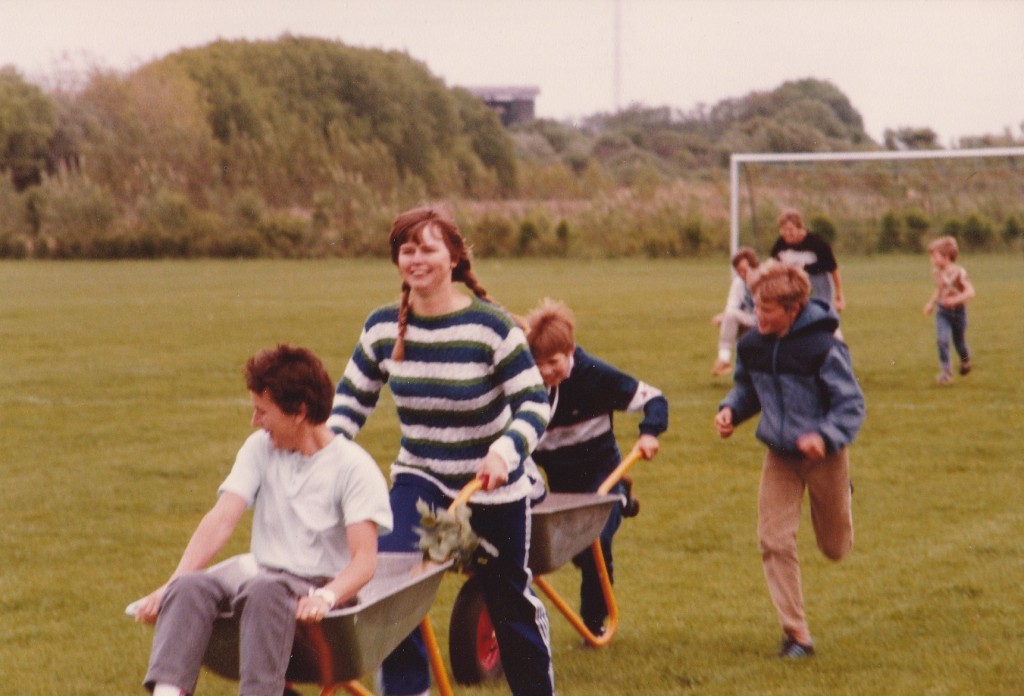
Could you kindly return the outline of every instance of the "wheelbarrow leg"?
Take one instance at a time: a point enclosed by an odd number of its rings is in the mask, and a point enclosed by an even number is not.
[[[583,620],[544,578],[539,576],[533,579],[533,584],[539,587],[591,647],[603,647],[609,644],[616,632],[619,616],[611,581],[606,568],[604,556],[599,539],[593,542],[591,547],[605,600],[606,607],[608,611],[608,618],[604,633],[596,635],[588,628]]]
[[[431,668],[441,696],[454,696],[451,687],[440,651],[428,615],[420,622],[420,630],[425,643]],[[373,692],[368,689],[360,682],[355,680],[325,686],[320,692],[320,696],[333,696],[340,689],[356,696],[375,696]]]
[[[439,648],[428,616],[424,616],[420,628],[426,647],[430,664],[440,696],[454,696]],[[322,690],[320,696],[333,696],[340,687],[349,693],[358,696],[374,696],[373,692],[369,690],[358,681],[349,681],[340,684],[326,687]]]
[[[453,693],[440,650],[428,615],[421,621],[420,628],[427,651],[432,673],[441,696],[452,696]]]

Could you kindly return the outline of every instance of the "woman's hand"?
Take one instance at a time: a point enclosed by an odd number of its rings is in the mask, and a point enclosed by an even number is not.
[[[504,459],[499,455],[493,452],[489,452],[483,460],[477,470],[476,474],[483,484],[483,489],[487,492],[492,491],[508,481],[508,466]]]

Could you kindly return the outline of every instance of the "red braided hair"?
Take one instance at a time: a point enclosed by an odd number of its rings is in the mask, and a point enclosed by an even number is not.
[[[439,209],[434,207],[420,207],[402,213],[394,220],[389,236],[391,259],[397,266],[399,251],[402,245],[410,242],[421,243],[424,230],[429,227],[439,232],[455,264],[452,273],[452,280],[464,283],[476,296],[485,301],[492,302],[485,289],[479,282],[471,268],[470,250],[455,223]],[[403,282],[398,321],[398,336],[392,354],[392,360],[403,361],[405,351],[404,346],[410,308],[409,304],[410,288]]]

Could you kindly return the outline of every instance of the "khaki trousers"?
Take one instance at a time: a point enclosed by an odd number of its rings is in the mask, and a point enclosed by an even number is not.
[[[804,488],[809,492],[811,519],[818,547],[827,558],[838,561],[850,552],[853,542],[852,499],[847,451],[845,448],[816,462],[797,455],[787,455],[769,449],[765,457],[760,486],[758,506],[758,533],[764,571],[769,591],[784,632],[803,644],[810,643],[811,637],[805,615],[797,550],[797,539]]]

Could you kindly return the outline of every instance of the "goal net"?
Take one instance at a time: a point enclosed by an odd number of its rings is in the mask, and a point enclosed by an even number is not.
[[[806,153],[735,153],[730,157],[730,253],[742,245],[752,246],[761,254],[767,253],[776,237],[776,217],[783,208],[800,209],[808,228],[825,235],[838,250],[865,253],[893,251],[919,251],[925,238],[952,233],[969,247],[990,248],[1019,245],[1024,234],[1024,146],[980,149]]]

